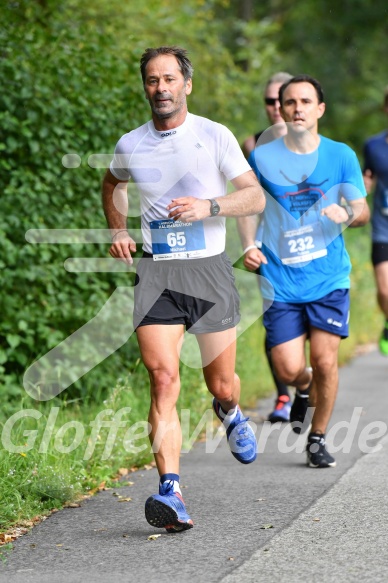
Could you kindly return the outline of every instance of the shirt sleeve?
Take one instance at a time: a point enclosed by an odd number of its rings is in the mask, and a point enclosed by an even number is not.
[[[251,170],[251,168],[246,159],[237,140],[230,130],[224,126],[220,126],[223,128],[222,135],[223,149],[222,147],[223,154],[220,161],[220,170],[226,177],[230,181],[239,176]]]
[[[248,162],[251,168],[255,173],[260,183],[261,177],[261,175],[256,162],[256,154],[255,156],[256,149],[253,149],[248,158]]]
[[[110,164],[110,171],[118,180],[123,181],[128,181],[131,177],[129,170],[129,161],[130,155],[129,155],[125,146],[126,142],[126,134],[117,142],[115,149],[113,158]]]
[[[341,195],[347,200],[355,200],[367,196],[360,165],[357,157],[354,151],[349,148],[348,147],[343,168],[344,175],[342,180],[341,191]]]

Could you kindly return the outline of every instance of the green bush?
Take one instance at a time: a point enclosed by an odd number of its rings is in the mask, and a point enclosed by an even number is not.
[[[0,128],[2,210],[0,221],[0,250],[2,277],[2,321],[0,333],[0,382],[3,392],[12,399],[22,393],[22,375],[30,364],[90,320],[103,306],[117,286],[130,284],[127,274],[70,273],[65,270],[63,264],[67,257],[107,257],[108,244],[89,245],[33,244],[26,242],[25,235],[29,229],[105,229],[106,225],[102,210],[100,190],[102,171],[91,168],[88,164],[89,155],[97,153],[111,153],[119,136],[147,120],[148,112],[142,91],[138,69],[139,53],[133,44],[125,53],[115,47],[116,37],[100,22],[82,18],[82,11],[71,10],[71,3],[60,6],[51,0],[41,3],[22,2],[9,4],[2,12],[0,75],[4,84],[0,97]],[[127,366],[137,358],[138,354],[133,355],[134,343],[130,343],[102,364],[105,384],[115,385],[118,370]],[[71,396],[76,397],[95,390],[102,374],[99,368],[71,388]],[[76,168],[65,168],[61,158],[68,153],[79,155],[82,164]]]

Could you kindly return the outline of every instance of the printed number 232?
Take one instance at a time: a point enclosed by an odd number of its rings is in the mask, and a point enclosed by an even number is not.
[[[303,238],[293,239],[287,242],[290,248],[290,253],[294,253],[301,252],[314,248],[313,239],[311,236],[307,236]]]
[[[170,247],[180,246],[181,247],[185,246],[186,242],[186,238],[184,232],[176,232],[178,233],[171,232],[173,233],[168,233],[167,238],[167,242]]]

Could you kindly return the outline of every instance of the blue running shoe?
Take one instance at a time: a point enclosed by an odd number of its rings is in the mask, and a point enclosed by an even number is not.
[[[228,443],[233,456],[240,462],[244,464],[252,463],[257,458],[257,445],[255,435],[252,429],[247,422],[249,418],[244,418],[239,407],[235,418],[226,429]],[[220,414],[220,409],[221,407],[218,401],[214,397],[213,402],[213,408],[217,416],[222,423],[224,420]]]
[[[145,504],[145,516],[148,523],[154,527],[165,528],[168,533],[174,533],[193,528],[193,521],[187,513],[182,496],[178,492],[174,492],[172,482],[167,481],[159,485],[159,493],[148,498]]]
[[[275,406],[274,410],[270,413],[268,417],[268,421],[272,423],[281,422],[286,422],[290,421],[291,402],[289,397],[286,395],[280,395],[275,402]]]

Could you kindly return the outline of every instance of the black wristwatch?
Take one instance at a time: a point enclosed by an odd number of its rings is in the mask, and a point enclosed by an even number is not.
[[[208,199],[210,203],[210,210],[211,216],[217,216],[220,211],[220,207],[216,200],[212,199]]]
[[[353,220],[354,216],[354,211],[351,205],[344,205],[343,207],[346,211],[348,215],[348,219],[347,219],[346,223],[349,223]]]

